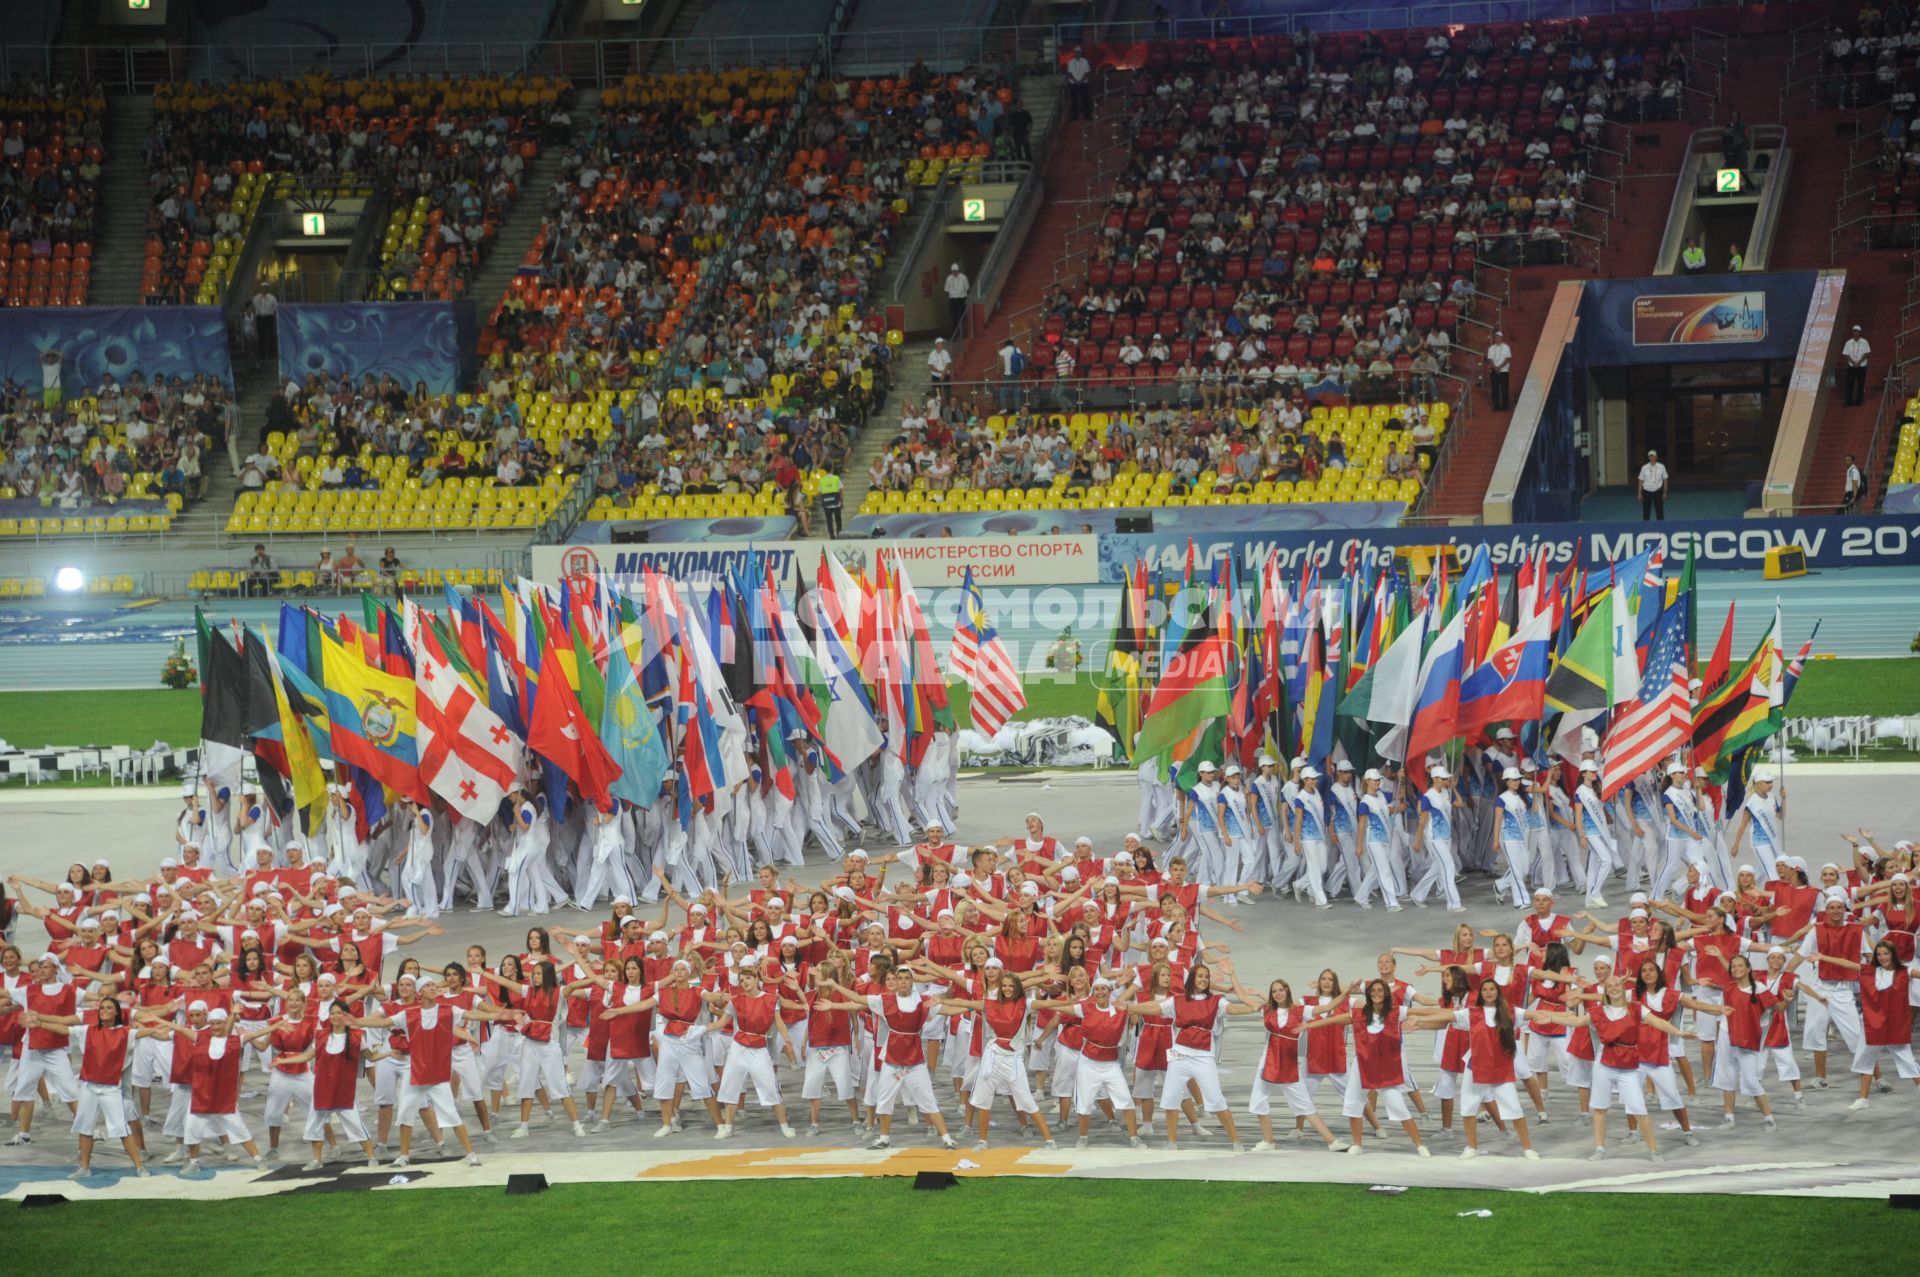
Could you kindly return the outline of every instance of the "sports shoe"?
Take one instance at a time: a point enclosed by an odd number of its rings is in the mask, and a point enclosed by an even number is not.
[[[608,1131],[611,1125],[610,1119],[603,1117],[596,1121],[592,1129],[596,1133],[602,1133]]]
[[[198,1159],[189,1159],[182,1165],[179,1173],[183,1176],[197,1176],[203,1172],[203,1167]]]
[[[1608,903],[1603,897],[1596,895],[1587,896],[1585,903],[1587,908],[1609,908]]]
[[[411,1159],[409,1155],[403,1154],[392,1161],[391,1166],[395,1168],[405,1168],[411,1166]]]
[[[1177,1141],[1169,1140],[1164,1143],[1164,1151],[1173,1152],[1179,1151]]]
[[[1280,1138],[1289,1141],[1299,1141],[1302,1137],[1302,1133],[1301,1128],[1296,1127],[1282,1131]]]
[[[1326,1148],[1328,1152],[1338,1154],[1346,1152],[1351,1146],[1349,1142],[1337,1139],[1337,1138],[1327,1144]]]
[[[1039,1147],[1044,1150],[1055,1150],[1057,1147],[1057,1142],[1050,1138],[1043,1141]]]
[[[490,1145],[496,1145],[497,1141],[496,1134],[493,1128],[489,1127],[482,1132],[482,1136],[486,1143]]]
[[[1736,1124],[1736,1120],[1734,1114],[1725,1114],[1720,1122],[1717,1124],[1716,1129],[1721,1130],[1730,1130],[1735,1128]]]
[[[90,1167],[79,1167],[68,1174],[66,1178],[73,1181],[82,1181],[88,1179],[94,1173]]]
[[[1430,1150],[1426,1144],[1423,1143],[1415,1147],[1415,1152],[1418,1157],[1425,1159],[1430,1159],[1432,1155]]]
[[[1469,1146],[1462,1149],[1459,1156],[1462,1160],[1471,1160],[1481,1156],[1480,1151],[1477,1147]]]
[[[1772,1114],[1763,1115],[1762,1122],[1763,1129],[1771,1131],[1776,1129],[1776,1121]]]
[[[713,1138],[716,1140],[724,1140],[730,1137],[732,1133],[732,1128],[731,1124],[722,1122],[717,1126]]]
[[[1685,1131],[1682,1136],[1684,1143],[1690,1147],[1696,1147],[1700,1144],[1697,1134],[1691,1131]]]
[[[942,1148],[950,1150],[957,1149],[957,1144],[953,1136],[949,1135],[944,1135],[940,1137],[940,1143]]]
[[[521,1121],[509,1135],[509,1139],[516,1140],[528,1138],[530,1133],[528,1124]]]
[[[1656,1151],[1649,1153],[1649,1161],[1656,1164],[1664,1164],[1666,1158],[1660,1153]]]
[[[665,1137],[673,1133],[673,1126],[663,1124],[652,1133],[652,1137],[657,1139]]]
[[[1244,1146],[1241,1142],[1236,1140],[1230,1143],[1230,1151],[1234,1153],[1242,1153],[1246,1151]]]
[[[184,1161],[186,1156],[182,1146],[176,1145],[172,1151],[160,1161],[162,1165],[177,1165]],[[8,1142],[13,1144],[18,1140]]]
[[[29,1134],[22,1132],[16,1134],[5,1142],[5,1147],[20,1147],[32,1145],[32,1138]]]
[[[1363,1154],[1365,1150],[1363,1145],[1357,1143],[1351,1145],[1344,1150],[1346,1155],[1353,1156],[1359,1156]]]
[[[1870,1108],[1868,1099],[1863,1097],[1855,1100],[1847,1106],[1847,1110],[1855,1112],[1867,1111]]]
[[[1144,1140],[1140,1137],[1136,1135],[1129,1138],[1129,1147],[1133,1149],[1144,1149],[1146,1146]]]
[[[1801,1108],[1805,1107],[1806,1100],[1804,1090],[1797,1090],[1793,1092],[1793,1101],[1796,1107]]]
[[[324,1162],[318,1159],[313,1159],[302,1165],[300,1169],[304,1172],[315,1172],[324,1170],[325,1166]]]
[[[983,1151],[987,1150],[989,1146],[987,1141],[983,1140],[979,1140],[974,1143],[972,1147],[972,1151]]]
[[[465,1163],[470,1167],[478,1167],[482,1165],[479,1155],[477,1153],[468,1155]]]
[[[1547,1112],[1543,1110],[1538,1112],[1534,1115],[1534,1121],[1542,1125],[1551,1124],[1552,1120],[1551,1115]]]
[[[1453,906],[1451,905],[1447,907],[1446,912],[1457,914],[1468,912],[1465,906]]]
[[[152,1173],[144,1164],[135,1168],[135,1176],[141,1178],[150,1178]]]
[[[1528,1148],[1523,1150],[1522,1155],[1525,1160],[1534,1161],[1540,1161],[1540,1156],[1536,1149]]]
[[[1815,1089],[1824,1090],[1829,1089],[1829,1083],[1827,1079],[1823,1077],[1815,1077],[1808,1080],[1807,1084]]]
[[[1253,1151],[1258,1152],[1267,1152],[1275,1150],[1275,1144],[1271,1141],[1264,1139],[1256,1142],[1252,1147]]]
[[[1586,1160],[1597,1162],[1605,1160],[1607,1156],[1607,1149],[1603,1146],[1595,1146],[1587,1155]]]
[[[367,1169],[377,1169],[381,1164],[378,1156],[369,1156],[365,1162]]]
[[[1089,1147],[1090,1142],[1088,1136],[1081,1136],[1076,1139],[1075,1144],[1076,1149],[1084,1149]]]
[[[783,1137],[789,1139],[794,1138],[796,1133],[793,1127],[789,1123],[782,1122],[780,1125],[780,1130]]]
[[[1878,1079],[1873,1084],[1873,1088],[1875,1092],[1882,1094],[1890,1094],[1892,1091],[1891,1083],[1883,1079]]]
[[[585,1138],[588,1134],[588,1130],[582,1121],[576,1120],[571,1123],[573,1135],[578,1138]]]
[[[809,1123],[806,1130],[806,1134],[810,1137],[814,1137],[820,1135],[820,1126],[816,1123]]]
[[[882,1134],[873,1139],[867,1146],[869,1149],[876,1150],[886,1149],[891,1147],[891,1141],[889,1135]]]

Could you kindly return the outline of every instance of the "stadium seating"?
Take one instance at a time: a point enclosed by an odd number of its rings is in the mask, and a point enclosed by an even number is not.
[[[153,191],[144,291],[150,299],[220,301],[261,200],[319,187],[333,194],[363,197],[385,191],[394,203],[382,245],[378,297],[447,300],[461,295],[518,190],[518,178],[535,155],[550,112],[572,96],[569,83],[559,78],[482,76],[357,81],[311,73],[291,81],[162,84],[155,92],[155,138],[149,149]]]
[[[8,306],[79,306],[89,301],[98,180],[105,157],[102,142],[106,98],[97,86],[22,78],[0,88],[0,283],[0,295]]]

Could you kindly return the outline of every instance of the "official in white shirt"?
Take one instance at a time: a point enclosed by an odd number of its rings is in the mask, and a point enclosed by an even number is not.
[[[1496,332],[1486,355],[1488,366],[1492,406],[1495,411],[1506,411],[1510,406],[1510,375],[1512,352],[1501,332]]]
[[[1669,471],[1659,461],[1657,451],[1649,450],[1646,455],[1646,462],[1640,469],[1637,479],[1637,489],[1641,504],[1643,521],[1664,519],[1664,502],[1670,483]]]
[[[1856,511],[1864,486],[1864,477],[1857,464],[1855,454],[1848,454],[1844,485],[1843,500],[1840,509],[1840,513],[1852,513]]]
[[[1844,370],[1844,401],[1847,406],[1863,404],[1865,394],[1868,358],[1871,352],[1870,343],[1863,337],[1861,326],[1856,324],[1852,327],[1850,339],[1843,344],[1842,351]]]
[[[949,301],[951,325],[956,330],[965,318],[968,297],[970,292],[970,283],[959,262],[954,262],[943,284],[944,291]]]

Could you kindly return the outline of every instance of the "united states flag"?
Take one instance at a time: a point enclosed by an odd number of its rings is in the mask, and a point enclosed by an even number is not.
[[[1617,707],[1614,723],[1606,737],[1603,749],[1603,799],[1608,799],[1687,741],[1691,732],[1692,713],[1686,656],[1687,601],[1683,599],[1664,610],[1649,650],[1638,698]]]
[[[963,581],[963,600],[950,650],[949,664],[953,673],[968,683],[970,691],[970,713],[974,729],[990,737],[1027,704],[1015,665],[993,626],[969,567]]]

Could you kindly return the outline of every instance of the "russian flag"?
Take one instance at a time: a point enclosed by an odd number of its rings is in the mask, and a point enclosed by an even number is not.
[[[1442,629],[1424,658],[1416,683],[1417,691],[1407,746],[1406,764],[1417,783],[1425,782],[1425,755],[1428,750],[1446,744],[1457,734],[1455,726],[1460,706],[1466,611],[1461,609]]]

